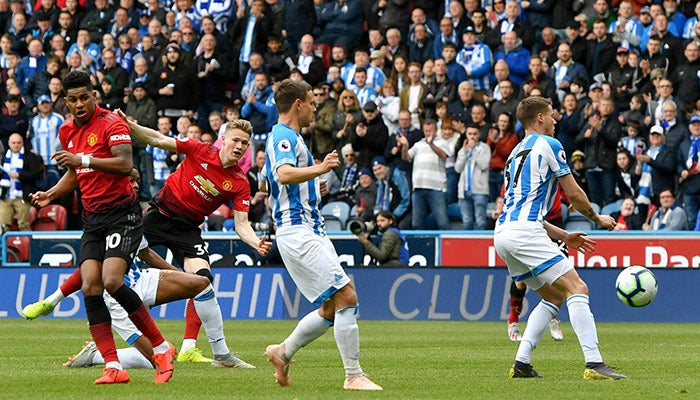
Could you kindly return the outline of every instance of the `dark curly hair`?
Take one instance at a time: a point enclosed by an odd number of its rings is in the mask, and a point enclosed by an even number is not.
[[[90,75],[83,71],[75,70],[70,72],[64,77],[63,82],[63,87],[66,92],[71,89],[79,88],[84,87],[91,91],[93,87],[91,80]]]

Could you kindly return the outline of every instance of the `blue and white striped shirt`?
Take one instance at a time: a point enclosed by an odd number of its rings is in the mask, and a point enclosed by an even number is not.
[[[543,222],[554,201],[557,188],[557,178],[567,175],[571,173],[566,160],[565,152],[560,142],[555,138],[541,134],[529,133],[512,151],[506,163],[504,184],[505,188],[503,213],[498,220],[498,226],[510,222]]]
[[[272,215],[277,227],[285,227],[297,225],[306,225],[318,234],[325,234],[324,221],[320,211],[320,204],[321,198],[318,177],[302,183],[283,185],[279,183],[279,177],[277,170],[280,166],[288,164],[298,168],[302,168],[314,165],[312,155],[306,146],[300,134],[287,125],[279,123],[274,126],[267,139],[265,151],[266,155],[265,173],[271,193],[270,204]]]
[[[32,118],[30,129],[30,136],[32,147],[37,154],[43,159],[45,165],[57,165],[57,162],[50,157],[61,147],[58,137],[59,129],[65,119],[58,113],[52,112],[49,116],[43,117],[39,114]]]
[[[170,151],[166,150],[148,145],[146,148],[146,152],[152,156],[153,162],[153,166],[154,180],[159,181],[165,181],[171,173],[170,169],[166,162],[169,152]]]

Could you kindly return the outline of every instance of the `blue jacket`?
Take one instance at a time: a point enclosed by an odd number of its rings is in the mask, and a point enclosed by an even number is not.
[[[18,86],[22,89],[32,75],[37,71],[44,70],[47,63],[47,57],[43,53],[36,57],[28,56],[23,59],[18,65],[15,72],[16,82]],[[33,57],[36,61],[35,66],[30,66],[30,61]]]
[[[325,23],[324,34],[338,34],[357,38],[362,36],[363,15],[360,0],[348,0],[343,7],[338,7],[338,0],[328,3],[323,6],[319,16],[320,22]]]
[[[529,63],[531,54],[530,51],[522,47],[522,45],[518,45],[514,50],[506,52],[502,45],[496,54],[494,63],[497,61],[502,59],[506,61],[509,67],[510,73],[509,78],[513,83],[519,87],[521,87],[526,78],[529,73]]]
[[[273,101],[274,97],[271,87],[268,86],[261,92],[254,88],[252,92],[256,94],[257,98],[256,102],[252,104],[246,101],[246,102],[241,109],[241,117],[249,120],[252,125],[254,134],[264,134],[270,132],[272,127],[276,123],[277,115],[276,107]]]

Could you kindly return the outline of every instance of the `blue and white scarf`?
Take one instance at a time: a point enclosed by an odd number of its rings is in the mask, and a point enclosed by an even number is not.
[[[646,163],[643,163],[642,168],[642,172],[639,183],[638,188],[638,195],[635,201],[639,204],[651,204],[651,197],[653,196],[652,187],[652,179],[651,175],[652,169],[650,165]],[[664,145],[662,145],[657,148],[650,148],[647,153],[654,161]]]
[[[23,168],[24,147],[22,148],[19,153],[15,153],[8,149],[5,158],[3,166],[2,177],[0,181],[0,187],[9,189],[5,198],[12,199],[21,199],[23,195],[21,183],[20,181],[9,176],[9,172],[21,172]]]

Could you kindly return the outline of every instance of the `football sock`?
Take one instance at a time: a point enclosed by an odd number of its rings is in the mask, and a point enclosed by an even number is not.
[[[335,312],[334,330],[334,334],[337,346],[340,352],[345,369],[346,375],[350,375],[357,374],[362,372],[359,362],[360,345],[359,340],[359,329],[357,323],[357,314],[359,305],[344,308]]]
[[[162,353],[169,348],[148,310],[136,293],[126,285],[122,284],[118,289],[111,293],[112,297],[117,301],[128,314],[129,317],[134,324],[150,341],[155,353]],[[164,345],[165,343],[165,349],[161,350]]]
[[[521,313],[526,289],[520,289],[516,286],[514,281],[511,282],[510,295],[510,312],[508,322],[508,324],[519,322],[519,317]]]
[[[104,358],[108,363],[113,362],[119,364],[116,352],[116,349],[111,329],[111,319],[109,311],[104,302],[102,295],[94,296],[84,296],[85,307],[89,325],[89,329],[92,337],[95,342],[98,349],[102,354]]]
[[[518,349],[515,360],[526,364],[530,364],[531,356],[533,351],[541,341],[548,328],[549,321],[558,314],[559,308],[555,305],[549,302],[542,300],[534,309],[528,318],[528,322]]]
[[[597,331],[593,314],[590,310],[589,301],[589,296],[582,294],[576,294],[569,297],[566,302],[572,327],[577,336],[583,352],[586,363],[593,362],[603,362],[602,356],[599,351],[598,342]]]
[[[186,325],[181,350],[181,352],[185,352],[191,348],[195,348],[199,332],[202,322],[196,311],[193,299],[188,299],[187,302],[185,314],[185,321]]]
[[[214,292],[213,288],[210,283],[206,288],[194,297],[194,307],[200,319],[212,348],[213,355],[224,355],[230,352],[225,339],[223,327],[223,321],[220,307]]]
[[[291,359],[296,352],[302,347],[310,343],[325,333],[333,323],[323,318],[319,315],[318,310],[313,310],[303,317],[298,323],[294,330],[284,342],[285,352],[286,359]]]
[[[153,369],[153,366],[147,358],[137,349],[132,347],[124,348],[117,349],[117,354],[123,368],[134,368]],[[93,355],[92,365],[100,365],[105,363],[99,351]]]
[[[54,307],[58,305],[58,303],[65,298],[60,288],[58,288],[50,295],[45,299],[50,302]]]
[[[81,275],[80,268],[76,268],[76,269],[59,287],[59,288],[64,298],[65,297],[80,290],[82,285],[82,279]],[[51,303],[55,306],[56,304]]]

